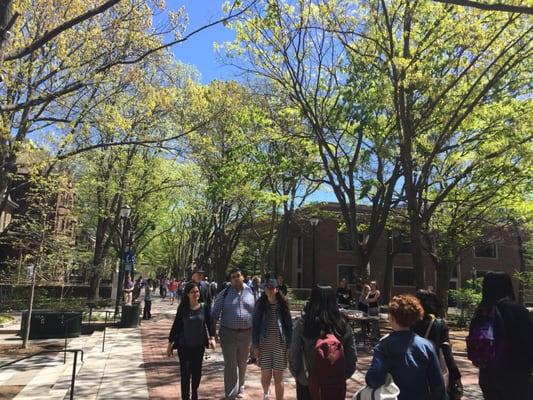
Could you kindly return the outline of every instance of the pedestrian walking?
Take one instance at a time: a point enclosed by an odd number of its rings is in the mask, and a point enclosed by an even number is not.
[[[424,315],[423,319],[418,321],[412,326],[411,330],[418,335],[428,339],[435,345],[445,384],[447,388],[448,396],[449,400],[461,400],[463,393],[463,388],[461,380],[461,374],[455,362],[449,337],[449,329],[443,317],[443,308],[435,293],[427,290],[418,290],[415,295],[419,299],[424,311]]]
[[[177,294],[178,284],[175,278],[171,278],[173,279],[169,282],[169,287],[170,301],[171,299],[170,304],[173,305]]]
[[[133,297],[134,282],[133,281],[129,273],[127,273],[124,282],[123,286],[124,304],[127,305],[132,305]]]
[[[467,339],[467,350],[469,359],[479,368],[479,384],[486,400],[530,400],[533,392],[533,322],[530,314],[526,308],[516,302],[513,288],[510,276],[504,272],[489,272],[483,277],[482,299],[471,322]]]
[[[252,290],[254,297],[254,302],[257,306],[257,301],[260,299],[263,292],[263,290],[261,287],[261,278],[256,276],[252,278]],[[249,364],[253,364],[257,362],[257,358],[255,354],[255,351],[253,343],[250,346],[250,350],[249,357],[247,363]]]
[[[224,360],[224,387],[226,399],[245,398],[244,387],[248,355],[251,341],[252,318],[255,304],[251,288],[244,284],[244,277],[240,269],[233,269],[230,273],[231,285],[222,291],[217,297],[214,304],[212,314],[213,325],[220,319],[220,327],[219,334]]]
[[[304,308],[303,317],[295,323],[291,344],[289,350],[289,368],[296,381],[297,400],[344,400],[346,395],[346,380],[352,376],[355,371],[357,358],[353,333],[345,318],[338,309],[335,292],[331,286],[317,285],[312,288],[310,299]]]
[[[288,292],[288,288],[286,284],[284,282],[284,278],[282,275],[278,275],[277,279],[278,281],[278,290],[283,296],[287,297]]]
[[[283,400],[284,394],[284,386],[283,379],[284,372],[287,368],[287,356],[288,346],[291,342],[292,338],[292,321],[287,301],[283,294],[279,291],[277,279],[271,278],[266,281],[264,292],[256,303],[253,318],[252,340],[255,356],[259,361],[259,365],[261,369],[261,381],[264,395],[263,400],[270,400],[269,390],[272,378],[274,376],[275,390],[275,396],[276,400]]]
[[[415,296],[409,295],[394,296],[389,305],[389,320],[393,332],[381,339],[374,349],[371,365],[366,375],[366,382],[369,387],[376,389],[385,384],[389,373],[400,391],[398,400],[408,400],[421,399],[442,400],[446,399],[445,387],[435,347],[430,341],[412,332],[411,327],[422,318],[424,312],[419,300]]]
[[[144,286],[144,302],[143,315],[143,319],[147,320],[151,319],[151,309],[152,297],[152,293],[154,289],[153,285],[153,281],[149,278],[147,282]]]
[[[173,349],[177,348],[180,365],[181,381],[181,394],[183,400],[198,400],[198,389],[200,384],[202,373],[202,364],[205,348],[210,347],[215,350],[215,340],[213,326],[211,323],[211,312],[209,304],[199,302],[200,295],[199,290],[195,283],[191,282],[185,286],[183,296],[178,307],[176,315],[168,338],[167,355],[172,356]]]
[[[212,304],[211,290],[208,283],[204,279],[204,275],[205,273],[203,269],[197,268],[192,275],[192,279],[196,284],[199,289],[200,293],[200,301],[207,303]]]

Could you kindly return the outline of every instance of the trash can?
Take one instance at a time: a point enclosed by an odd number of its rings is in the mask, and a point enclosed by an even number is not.
[[[67,337],[79,337],[81,333],[82,311],[65,311],[43,310],[32,310],[30,325],[30,332],[29,339],[65,338],[65,333]],[[21,335],[24,335],[27,320],[28,310],[22,311],[21,330]]]
[[[140,302],[135,302],[131,305],[122,305],[122,312],[119,326],[122,328],[127,328],[138,327],[139,323],[140,306]]]

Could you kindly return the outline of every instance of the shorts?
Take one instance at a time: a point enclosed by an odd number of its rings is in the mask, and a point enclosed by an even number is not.
[[[176,292],[172,291],[170,291],[170,297],[173,298],[176,296]]]

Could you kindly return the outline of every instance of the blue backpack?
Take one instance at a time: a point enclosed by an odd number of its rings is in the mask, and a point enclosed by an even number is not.
[[[489,309],[481,307],[478,312],[476,317],[472,323],[470,332],[466,339],[468,359],[477,367],[481,369],[495,369],[502,368],[505,351],[505,337],[496,337],[495,332],[496,319],[504,323],[498,308],[499,303]]]

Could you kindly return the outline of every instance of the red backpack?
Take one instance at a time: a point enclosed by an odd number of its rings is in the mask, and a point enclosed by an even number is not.
[[[344,400],[346,395],[346,381],[345,377],[346,371],[346,365],[343,344],[335,335],[331,333],[317,339],[314,347],[312,360],[312,368],[310,372],[308,382],[309,392],[312,400]]]

